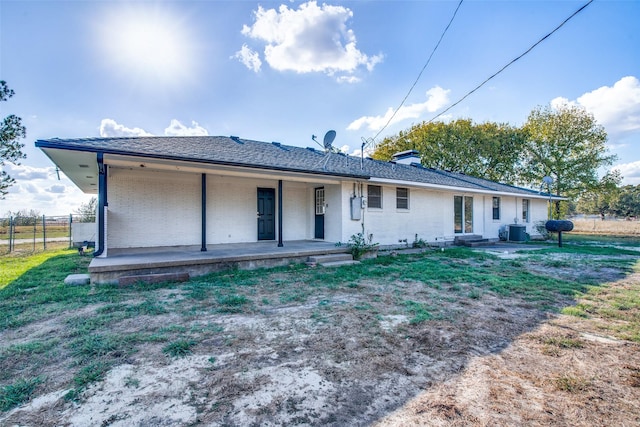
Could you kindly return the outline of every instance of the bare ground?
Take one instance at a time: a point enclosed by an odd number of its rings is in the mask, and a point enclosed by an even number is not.
[[[276,303],[266,289],[254,297],[272,298],[269,306],[250,313],[224,314],[199,311],[187,321],[189,335],[200,329],[215,332],[203,334],[191,354],[177,359],[162,352],[163,343],[146,343],[138,352],[124,356],[102,381],[88,387],[77,402],[63,399],[71,375],[63,353],[47,369],[48,387],[27,404],[0,415],[0,425],[43,426],[125,426],[252,425],[501,426],[524,425],[619,426],[640,424],[640,344],[611,337],[600,320],[560,315],[518,298],[499,296],[487,290],[462,299],[454,296],[474,292],[472,284],[457,284],[455,293],[410,281],[396,281],[383,285],[364,281],[356,287],[316,293],[301,302]],[[64,333],[64,317],[0,334],[5,345]],[[399,294],[405,300],[431,301],[431,311],[438,314],[428,321],[414,322],[408,312],[396,309]],[[142,323],[172,325],[179,320],[173,312],[157,316],[142,316],[112,325],[114,330],[123,333],[139,329]],[[609,278],[612,287],[640,287],[640,273],[621,278],[619,271],[597,270],[602,280]],[[184,291],[156,290],[157,297],[176,304],[185,298]],[[576,303],[568,299],[557,303],[559,307]],[[562,274],[578,274],[565,267]]]

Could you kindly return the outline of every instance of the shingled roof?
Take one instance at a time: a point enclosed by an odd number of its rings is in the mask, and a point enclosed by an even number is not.
[[[337,176],[364,179],[385,179],[416,183],[458,188],[484,192],[511,193],[532,196],[542,196],[539,192],[524,188],[516,187],[462,174],[426,168],[416,164],[406,165],[332,153],[326,153],[321,150],[243,139],[237,137],[209,136],[187,136],[185,137],[131,137],[109,138],[59,139],[38,140],[35,144],[42,149],[57,149],[84,152],[122,155],[146,158],[176,160],[220,165]]]

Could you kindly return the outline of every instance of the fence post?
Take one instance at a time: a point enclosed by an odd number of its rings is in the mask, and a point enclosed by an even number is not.
[[[46,218],[44,214],[42,217],[43,236],[43,249],[46,250]]]
[[[69,248],[72,248],[73,245],[72,240],[72,214],[69,214],[69,219],[68,223],[69,229]]]
[[[37,224],[37,217],[34,217],[33,228],[33,252],[35,252],[36,248],[36,242]]]
[[[11,215],[9,218],[9,253],[13,252],[12,251],[12,244],[13,222],[13,218]]]

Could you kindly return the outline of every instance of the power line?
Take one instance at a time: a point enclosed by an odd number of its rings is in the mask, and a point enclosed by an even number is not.
[[[459,9],[463,2],[463,0],[460,0],[449,22],[441,34],[439,39],[417,77],[410,89],[397,108],[393,113],[387,122],[380,130],[372,139],[374,141],[389,125],[400,109],[404,104],[409,96],[412,92],[431,60],[452,23]]]
[[[430,123],[440,117],[479,89],[510,66],[519,60],[530,52],[541,43],[552,35],[574,17],[581,12],[595,0],[590,0],[577,10],[549,33],[544,36],[525,51],[517,57],[512,60],[496,72],[470,91],[457,101],[425,123]]]

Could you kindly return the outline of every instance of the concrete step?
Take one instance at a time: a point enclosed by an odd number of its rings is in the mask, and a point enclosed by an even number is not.
[[[352,260],[342,260],[344,261],[339,261],[325,262],[318,264],[324,267],[336,267],[343,266],[347,265],[360,264],[360,261]]]
[[[332,254],[311,256],[308,258],[308,262],[311,263],[323,265],[327,263],[343,261],[353,261],[352,255],[347,253],[340,253],[336,254]]]
[[[456,236],[454,240],[454,245],[461,246],[468,246],[486,243],[490,241],[489,240],[480,235],[463,235],[461,236]]]
[[[71,274],[66,277],[63,284],[68,285],[77,286],[86,285],[90,283],[90,275],[88,274]]]
[[[463,235],[455,236],[454,241],[455,242],[461,242],[471,240],[476,240],[481,239],[484,237],[482,235],[478,235],[472,234],[474,235]]]
[[[492,243],[489,239],[480,239],[478,240],[465,241],[464,240],[463,245],[467,247],[475,247],[488,245]]]

